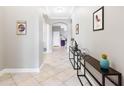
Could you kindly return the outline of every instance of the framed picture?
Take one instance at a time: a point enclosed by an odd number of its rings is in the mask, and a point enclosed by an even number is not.
[[[76,28],[75,26],[76,30],[76,35],[79,34],[79,24],[76,24]]]
[[[22,20],[18,21],[16,23],[16,34],[19,35],[26,35],[27,33],[27,22]]]
[[[104,28],[104,7],[99,8],[97,11],[96,10],[93,14],[93,31],[97,31],[105,29]]]

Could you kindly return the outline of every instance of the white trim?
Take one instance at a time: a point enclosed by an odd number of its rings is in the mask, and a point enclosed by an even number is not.
[[[2,76],[4,73],[2,69],[0,72],[0,76]]]
[[[48,51],[43,52],[43,54],[47,54],[52,53],[52,50],[48,50]]]
[[[40,72],[40,69],[38,68],[13,68],[15,69],[11,68],[13,69],[9,68],[5,68],[7,69],[3,69],[0,73],[0,75],[4,73],[27,73]]]
[[[41,70],[44,65],[44,61],[40,66],[39,70]]]
[[[45,52],[42,53],[44,54],[48,54],[50,52],[47,51]]]

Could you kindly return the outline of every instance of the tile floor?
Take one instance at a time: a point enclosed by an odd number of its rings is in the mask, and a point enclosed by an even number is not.
[[[0,77],[0,85],[3,86],[81,86],[81,85],[76,75],[76,71],[74,70],[73,69],[71,63],[70,63],[68,58],[68,54],[65,50],[64,48],[54,48],[54,52],[50,54],[44,54],[44,59],[42,67],[40,71],[40,73],[6,73],[1,76]],[[84,85],[88,85],[87,82],[86,83],[84,79]]]

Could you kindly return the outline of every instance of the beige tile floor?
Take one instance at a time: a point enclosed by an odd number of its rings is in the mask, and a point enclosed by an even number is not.
[[[76,75],[76,71],[74,70],[73,69],[70,62],[69,61],[68,57],[68,53],[66,52],[64,48],[54,48],[54,52],[49,54],[44,54],[43,66],[42,67],[40,71],[40,73],[6,73],[1,76],[0,77],[0,85],[3,86],[81,86],[81,85]],[[84,82],[85,85],[88,85],[87,82]]]

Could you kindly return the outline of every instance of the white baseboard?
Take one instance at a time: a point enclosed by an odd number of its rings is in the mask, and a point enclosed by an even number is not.
[[[0,76],[2,76],[4,73],[2,69],[0,72]]]
[[[40,69],[44,66],[44,62],[40,65],[39,70],[42,70]]]
[[[47,54],[47,52],[43,52],[43,54]]]
[[[51,51],[45,51],[47,52],[43,52],[43,54],[48,54],[53,52]]]
[[[0,71],[0,74],[7,73],[27,73],[40,72],[40,69],[38,68],[13,68],[15,69],[11,68],[13,69],[9,68],[5,68],[7,69],[2,69],[4,70]]]

